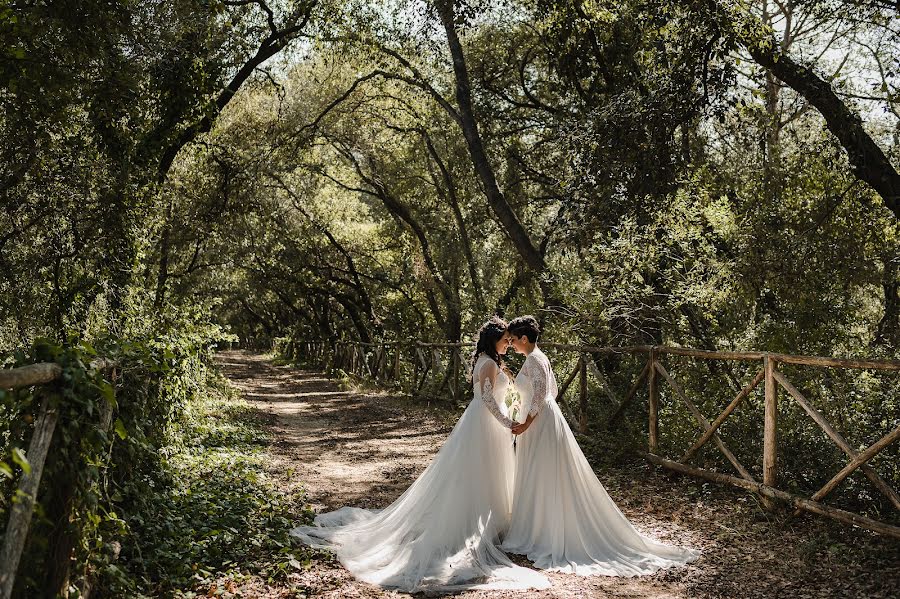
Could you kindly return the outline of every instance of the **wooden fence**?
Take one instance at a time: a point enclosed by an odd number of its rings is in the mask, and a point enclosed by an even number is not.
[[[44,394],[26,455],[29,468],[22,474],[12,502],[6,531],[0,551],[0,599],[9,599],[12,595],[16,575],[30,527],[43,470],[59,417],[58,410],[50,404],[48,395]],[[11,369],[0,369],[0,389],[12,389],[50,384],[62,375],[62,369],[58,364],[40,363]],[[112,406],[107,402],[101,402],[99,409],[100,429],[109,432],[113,413]],[[95,368],[109,370],[111,382],[116,380],[116,366],[111,362],[101,359],[90,364]],[[70,551],[64,551],[64,556],[68,561]]]
[[[588,429],[588,377],[592,378],[612,404],[611,414],[603,425],[608,427],[615,423],[645,387],[647,391],[647,451],[638,452],[648,461],[680,473],[744,489],[762,496],[766,505],[773,506],[772,500],[780,500],[794,507],[795,515],[803,511],[825,516],[900,539],[900,527],[826,504],[822,501],[854,472],[859,471],[886,497],[895,510],[900,510],[900,496],[868,463],[900,436],[900,414],[894,416],[893,430],[860,451],[855,450],[839,431],[791,382],[779,368],[781,364],[826,368],[900,371],[900,361],[860,360],[791,355],[763,352],[728,352],[661,346],[597,347],[565,344],[541,343],[543,349],[576,353],[575,369],[563,379],[557,399],[582,433]],[[472,344],[432,343],[366,343],[341,341],[333,344],[311,341],[286,348],[290,354],[321,366],[396,385],[413,396],[420,393],[429,377],[434,385],[432,393],[449,392],[449,398],[458,403],[467,391],[462,378],[463,369],[469,367],[464,353]],[[847,464],[809,498],[778,488],[778,409],[781,391],[787,392],[786,399],[795,403],[847,457]],[[665,356],[683,356],[706,361],[758,363],[758,370],[717,416],[710,421],[697,407],[663,362]],[[723,424],[761,383],[764,387],[762,481],[757,480],[738,459],[717,432]],[[665,383],[696,423],[699,436],[682,455],[674,459],[660,455],[659,438],[660,388]],[[596,363],[596,356],[613,354],[633,356],[647,361],[620,399]],[[710,440],[733,468],[738,476],[688,465]],[[568,405],[566,394],[578,378],[578,409]]]

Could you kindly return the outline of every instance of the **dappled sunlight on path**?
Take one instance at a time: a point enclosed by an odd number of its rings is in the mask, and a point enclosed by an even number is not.
[[[291,484],[305,486],[312,507],[317,511],[348,505],[364,507],[384,507],[403,491],[428,462],[450,430],[447,426],[422,417],[410,419],[411,414],[382,406],[378,396],[339,390],[333,381],[288,367],[274,366],[262,356],[230,352],[222,355],[220,362],[226,374],[249,400],[268,416],[276,432],[278,452],[273,455],[273,461],[287,474]]]

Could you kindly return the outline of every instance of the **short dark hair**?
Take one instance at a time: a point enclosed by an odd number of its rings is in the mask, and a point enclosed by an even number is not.
[[[508,325],[508,331],[512,334],[518,336],[526,336],[531,343],[536,343],[541,333],[541,328],[536,318],[531,315],[525,315],[514,318]]]

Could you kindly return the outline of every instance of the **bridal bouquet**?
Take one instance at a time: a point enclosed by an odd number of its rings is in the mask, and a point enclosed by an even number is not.
[[[522,400],[520,394],[513,383],[508,386],[508,387],[504,403],[508,409],[509,417],[516,422],[518,413],[521,409]]]

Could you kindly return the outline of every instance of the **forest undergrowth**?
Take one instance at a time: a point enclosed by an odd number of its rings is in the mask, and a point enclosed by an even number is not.
[[[218,596],[247,583],[264,584],[283,582],[288,573],[309,565],[310,551],[291,546],[288,529],[311,518],[301,492],[287,492],[265,472],[267,447],[274,441],[264,427],[265,419],[220,375],[215,373],[207,394],[191,402],[169,445],[161,448],[160,471],[147,474],[146,487],[153,492],[137,499],[133,514],[126,519],[130,534],[123,543],[119,563],[110,567],[105,579],[107,596],[164,597]]]

